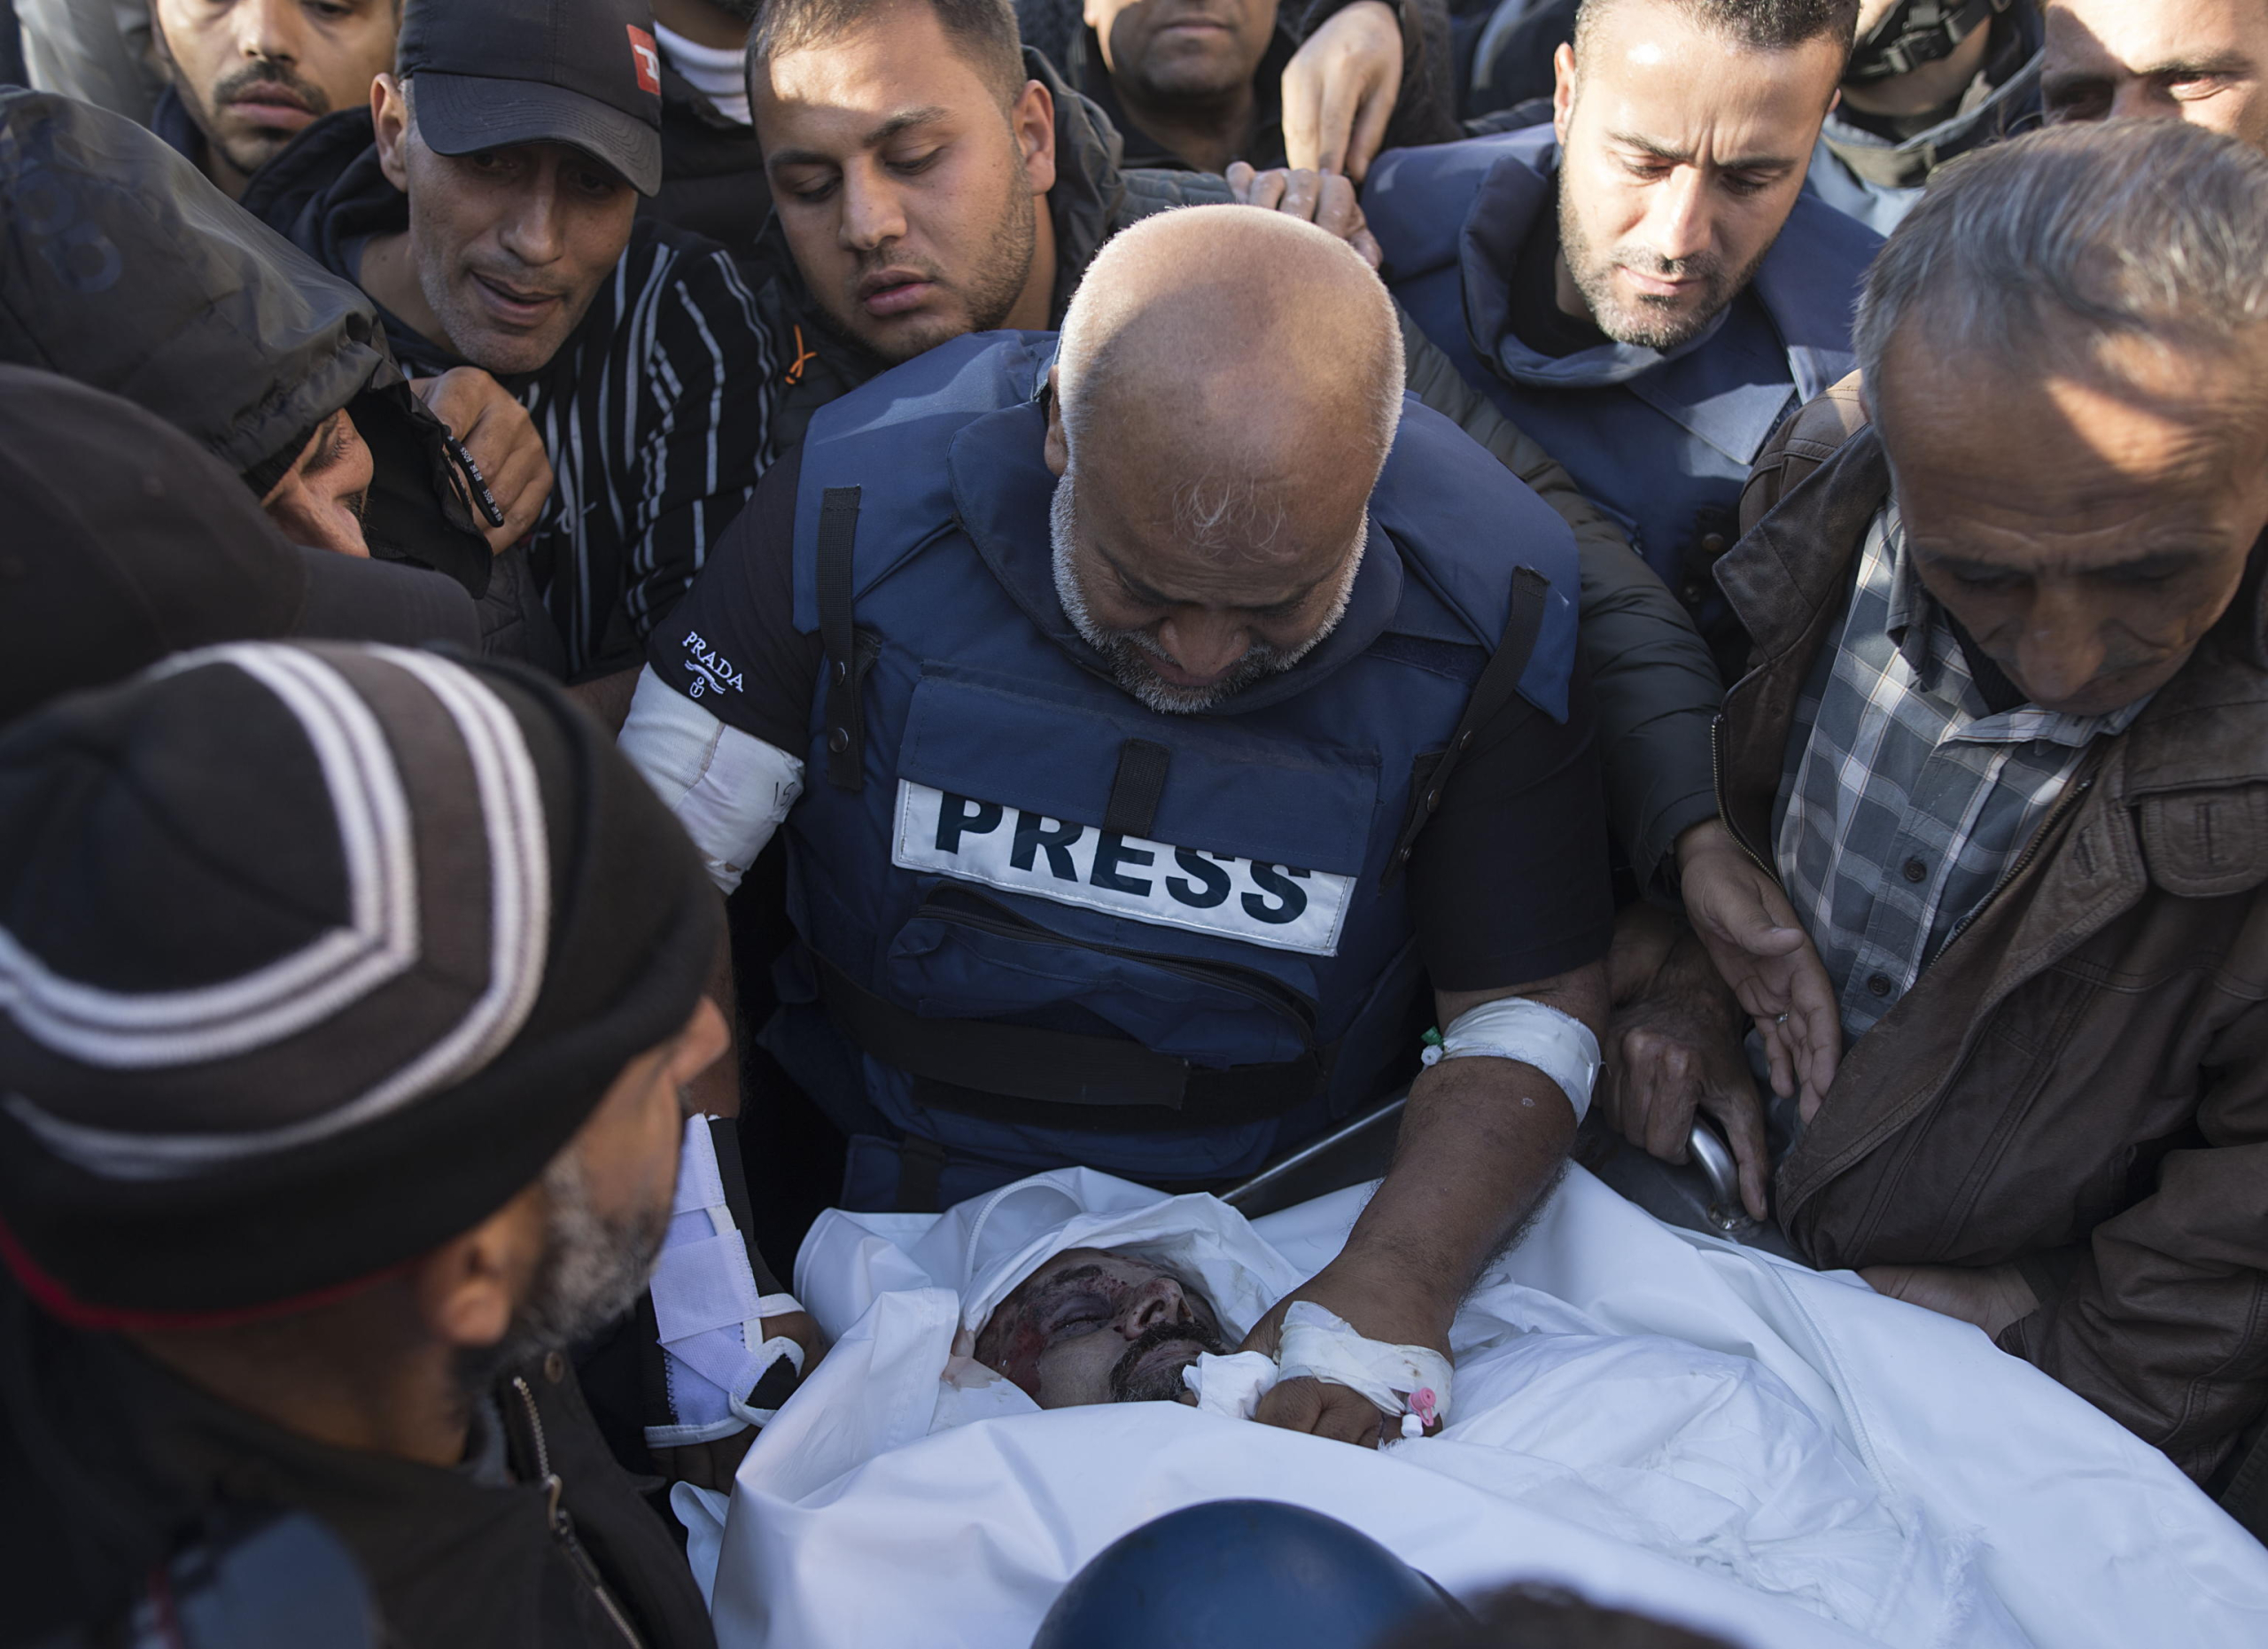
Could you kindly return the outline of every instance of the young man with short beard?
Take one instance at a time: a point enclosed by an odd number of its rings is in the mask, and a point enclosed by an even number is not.
[[[242,198],[252,177],[319,119],[336,111],[360,108],[368,99],[372,79],[392,65],[401,0],[155,0],[151,14],[155,41],[170,78],[149,123],[233,198]]]
[[[0,1550],[0,1642],[103,1641],[142,1595],[167,1605],[277,1512],[318,1519],[360,1568],[373,1619],[299,1623],[288,1642],[707,1648],[714,1638],[677,1544],[606,1449],[564,1351],[636,1303],[670,1224],[683,1127],[679,1093],[725,1046],[725,1028],[700,994],[717,932],[714,900],[687,844],[601,728],[527,675],[404,649],[244,642],[177,657],[157,673],[53,702],[0,736],[0,1499],[10,1536]],[[255,1587],[232,1599],[240,1611],[276,1600]]]
[[[1852,43],[1857,0],[1585,0],[1573,46],[1559,49],[1552,124],[1380,158],[1363,196],[1399,299],[1474,386],[1566,466],[1584,492],[1632,525],[1635,546],[1700,621],[1731,671],[1741,649],[1709,579],[1709,565],[1733,542],[1737,500],[1751,462],[1783,417],[1850,369],[1850,314],[1860,278],[1880,240],[1869,230],[1802,193],[1805,174]]]

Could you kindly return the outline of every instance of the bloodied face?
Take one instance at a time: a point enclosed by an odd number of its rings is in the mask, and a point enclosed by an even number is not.
[[[1130,1256],[1076,1248],[1053,1256],[996,1308],[976,1340],[976,1359],[1004,1374],[1045,1409],[1119,1402],[1177,1401],[1184,1396],[1182,1372],[1201,1354],[1223,1355],[1229,1349],[1215,1308],[1195,1284],[1163,1266]]]

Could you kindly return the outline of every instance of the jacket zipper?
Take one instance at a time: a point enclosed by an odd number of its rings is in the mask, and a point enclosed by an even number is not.
[[[2074,781],[2011,865],[1996,882],[1990,892],[1957,922],[1936,956],[1940,959],[1975,922],[2036,858],[2047,836],[2093,787],[2095,776],[2091,774]]]
[[[542,1420],[526,1378],[515,1375],[511,1382],[523,1404],[530,1429],[540,1487],[548,1493],[547,1518],[552,1533],[589,1586],[606,1614],[632,1649],[644,1649],[643,1642],[574,1531],[572,1518],[563,1506],[563,1482],[551,1466]]]
[[[1291,1000],[1286,988],[1239,976],[1248,972],[1229,964],[1208,965],[1184,963],[1151,953],[1096,943],[1071,939],[1020,920],[1003,909],[997,915],[927,901],[916,913],[1018,942],[1080,949],[1141,963],[1192,982],[1225,989],[1254,1001],[1295,1023],[1310,1046],[1314,1038],[1313,1019]],[[991,904],[971,898],[971,903]]]
[[[1719,817],[1736,844],[1777,885],[1780,880],[1777,872],[1744,837],[1734,821],[1728,807],[1723,785],[1721,745],[1724,715],[1721,711],[1713,719],[1710,739],[1713,792],[1719,809]]]

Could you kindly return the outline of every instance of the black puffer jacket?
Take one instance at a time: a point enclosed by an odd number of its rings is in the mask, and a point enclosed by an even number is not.
[[[511,595],[520,569],[509,557],[493,557],[472,519],[442,440],[447,430],[412,393],[388,351],[373,305],[356,287],[335,277],[212,185],[195,166],[149,130],[100,109],[48,93],[0,92],[0,361],[44,369],[125,397],[183,431],[265,496],[325,418],[345,407],[372,452],[375,474],[362,526],[374,555],[441,570],[480,599],[486,649],[541,662],[557,639],[530,633]]]

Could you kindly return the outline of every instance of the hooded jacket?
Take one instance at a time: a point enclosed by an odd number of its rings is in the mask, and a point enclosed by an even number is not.
[[[1879,237],[1813,198],[1800,196],[1751,280],[1695,337],[1668,352],[1609,341],[1556,357],[1534,349],[1515,328],[1515,276],[1530,236],[1556,234],[1554,199],[1561,153],[1551,126],[1542,126],[1381,156],[1363,188],[1363,205],[1387,261],[1389,288],[1468,382],[1566,466],[1579,486],[1629,526],[1636,549],[1721,643],[1733,639],[1706,577],[1709,565],[1728,545],[1738,494],[1759,449],[1790,412],[1850,369],[1850,307]]]
[[[2236,601],[2125,733],[2101,739],[2000,886],[1884,1018],[1849,1048],[1822,1107],[1777,1171],[1779,1217],[1805,1256],[1824,1268],[1886,1264],[2019,1264],[2041,1303],[1998,1339],[2204,1480],[2268,1408],[2268,556],[2257,548]],[[1757,526],[1717,564],[1718,579],[1756,645],[1752,669],[1728,695],[1720,736],[1722,817],[1748,850],[1769,866],[1770,820],[1797,704],[1818,651],[1833,635],[1869,521],[1891,494],[1888,460],[1848,381],[1798,417],[1760,468]]]
[[[12,90],[0,95],[0,193],[9,232],[0,238],[0,360],[52,371],[126,397],[180,428],[264,496],[297,458],[321,422],[345,407],[372,450],[376,472],[363,526],[374,555],[438,567],[479,596],[486,588],[492,558],[457,491],[442,439],[446,427],[412,394],[387,348],[373,307],[357,289],[329,274],[220,192],[192,164],[149,131],[106,111],[50,94]]]
[[[664,53],[661,68],[663,177],[659,193],[639,200],[638,212],[721,245],[745,265],[770,216],[771,195],[760,145],[752,128],[724,115],[672,65]]]

